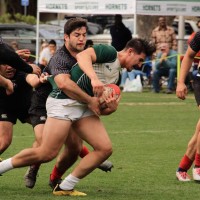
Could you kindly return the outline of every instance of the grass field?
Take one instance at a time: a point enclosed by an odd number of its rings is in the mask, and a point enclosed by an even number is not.
[[[175,95],[155,94],[147,92],[141,93],[123,93],[121,102],[118,111],[112,115],[102,118],[106,126],[113,143],[114,152],[110,159],[113,163],[114,167],[111,173],[106,173],[97,169],[91,174],[80,182],[75,188],[81,191],[85,192],[89,195],[85,197],[56,197],[52,195],[51,190],[48,184],[49,175],[54,164],[55,160],[42,166],[40,170],[36,185],[34,189],[28,189],[24,187],[23,177],[27,168],[16,169],[6,173],[1,177],[0,200],[39,200],[64,199],[107,200],[180,200],[194,199],[200,197],[199,189],[200,185],[193,181],[185,183],[178,182],[175,177],[175,173],[181,158],[185,152],[187,144],[194,131],[196,123],[199,117],[199,112],[192,94],[188,95],[187,100],[183,101],[177,99]],[[19,124],[15,125],[13,142],[9,149],[1,156],[4,159],[16,153],[20,150],[31,145],[34,138],[31,126]],[[189,174],[192,174],[190,169]],[[66,175],[71,171],[69,170]]]

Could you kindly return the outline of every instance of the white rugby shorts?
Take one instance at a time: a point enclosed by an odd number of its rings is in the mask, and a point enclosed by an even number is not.
[[[88,116],[94,115],[94,113],[88,108],[86,104],[79,103],[78,101],[70,99],[58,99],[50,97],[48,97],[47,100],[46,104],[47,116],[49,117],[58,119],[75,121]]]

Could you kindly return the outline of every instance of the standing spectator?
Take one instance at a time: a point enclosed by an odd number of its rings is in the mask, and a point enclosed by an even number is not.
[[[168,43],[170,49],[177,50],[177,44],[176,35],[174,30],[173,27],[167,26],[166,22],[166,18],[164,17],[160,17],[158,22],[158,26],[152,31],[151,38],[152,42],[154,42],[156,46],[157,51],[159,51],[159,47],[161,43]]]
[[[40,56],[39,60],[39,64],[45,67],[45,65],[46,67],[48,63],[51,58],[54,54],[56,50],[56,41],[54,40],[50,40],[47,47],[42,50]]]
[[[168,78],[168,83],[166,92],[167,94],[171,94],[173,92],[174,84],[175,79],[177,70],[177,55],[176,57],[177,52],[169,48],[169,47],[168,43],[162,43],[160,46],[160,52],[159,52],[157,57],[158,59],[155,64],[155,70],[153,73],[153,88],[154,92],[159,93],[160,89],[160,85],[159,82],[161,77],[163,76],[167,76]]]
[[[117,51],[121,51],[125,46],[127,42],[131,39],[132,39],[132,35],[130,30],[123,24],[122,19],[122,15],[117,14],[116,16],[115,14],[115,23],[110,28],[110,33],[112,38],[112,42],[111,44]]]

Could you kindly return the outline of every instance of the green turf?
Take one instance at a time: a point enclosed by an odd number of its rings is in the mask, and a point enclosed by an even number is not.
[[[194,131],[196,123],[199,117],[199,112],[192,94],[188,95],[187,100],[183,101],[177,99],[175,95],[155,94],[148,92],[141,93],[123,93],[120,105],[117,112],[110,116],[101,118],[105,123],[109,134],[113,142],[113,154],[110,158],[114,165],[114,168],[111,173],[107,173],[103,172],[98,169],[81,181],[76,187],[80,191],[86,192],[89,195],[85,197],[56,197],[52,195],[51,190],[48,185],[48,178],[55,161],[42,165],[39,174],[35,188],[31,190],[24,187],[23,176],[26,171],[26,168],[12,170],[1,176],[0,199],[11,200],[39,200],[64,199],[107,200],[165,200],[194,199],[200,197],[199,189],[200,185],[193,181],[185,183],[178,182],[175,177],[175,173],[181,158],[185,152],[188,142]],[[31,126],[18,123],[15,127],[13,142],[9,149],[2,155],[4,159],[12,155],[25,147],[29,147],[34,139]],[[191,176],[191,169],[189,173]]]

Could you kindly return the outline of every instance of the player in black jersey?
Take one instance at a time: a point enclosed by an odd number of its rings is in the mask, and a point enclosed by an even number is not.
[[[32,90],[32,86],[35,86],[35,84],[39,84],[39,79],[37,75],[33,74],[28,74],[22,71],[19,71],[15,69],[8,65],[2,65],[4,64],[0,65],[0,75],[8,80],[10,80],[12,84],[14,89],[13,93],[8,95],[5,88],[4,87],[0,87],[0,154],[1,154],[8,148],[12,141],[13,129],[13,125],[15,125],[18,118],[22,123],[30,123],[29,114],[28,115],[28,110],[30,106],[30,102],[32,94],[33,88]]]
[[[28,75],[24,72],[20,72],[13,68],[7,65],[0,65],[0,74],[4,77],[10,80],[14,85],[14,91],[11,95],[7,95],[5,88],[1,87],[0,88],[0,131],[0,152],[1,154],[8,148],[12,141],[12,139],[13,125],[16,124],[17,119],[18,119],[23,123],[27,122],[29,117],[28,114],[28,110],[30,105],[30,101],[32,92],[32,88],[26,81],[26,75]]]
[[[80,40],[75,41],[74,38],[77,38],[79,33],[80,32],[76,31],[74,36],[69,37],[65,36],[67,41],[61,48],[57,50],[53,57],[50,60],[47,66],[44,70],[44,72],[53,75],[57,75],[65,80],[69,76],[69,72],[72,66],[77,62],[75,57],[77,53],[83,50],[85,45],[86,40],[85,36],[87,32],[84,32],[84,40]],[[46,100],[49,94],[52,90],[51,84],[47,83],[36,88],[33,94],[31,101],[31,105],[29,111],[31,122],[34,129],[36,140],[34,146],[36,147],[40,145],[42,138],[42,134],[45,122],[47,117],[46,108]],[[89,152],[86,147],[82,146],[82,142],[79,137],[76,136],[76,134],[71,134],[71,139],[67,140],[70,141],[67,146],[70,151],[70,157],[66,160],[64,165],[58,162],[54,168],[51,174],[49,183],[51,187],[54,187],[57,182],[68,168],[75,162],[79,154],[82,158]],[[25,185],[29,188],[33,188],[36,182],[37,174],[41,163],[36,163],[30,166],[25,176]],[[69,35],[77,29],[78,31],[81,26],[86,27],[86,20],[79,18],[69,19],[65,27],[65,34]],[[113,166],[111,162],[107,161],[98,167],[104,171],[110,171]],[[62,170],[58,169],[58,165],[62,165]],[[81,89],[77,86],[74,86],[79,90]]]
[[[187,172],[190,168],[194,161],[193,175],[193,179],[197,181],[200,181],[200,118],[197,124],[194,135],[193,135],[188,144],[188,146],[184,156],[183,156],[181,160],[177,171],[176,172],[176,176],[179,181],[190,181],[191,179]],[[187,92],[187,88],[185,84],[185,80],[188,73],[192,65],[192,63],[196,55],[200,49],[200,31],[196,33],[194,37],[191,41],[189,45],[181,65],[180,78],[179,76],[176,92],[177,97],[183,100],[186,98]],[[197,105],[200,109],[200,73],[198,72],[194,79],[193,88],[194,86],[194,93],[197,104]]]

